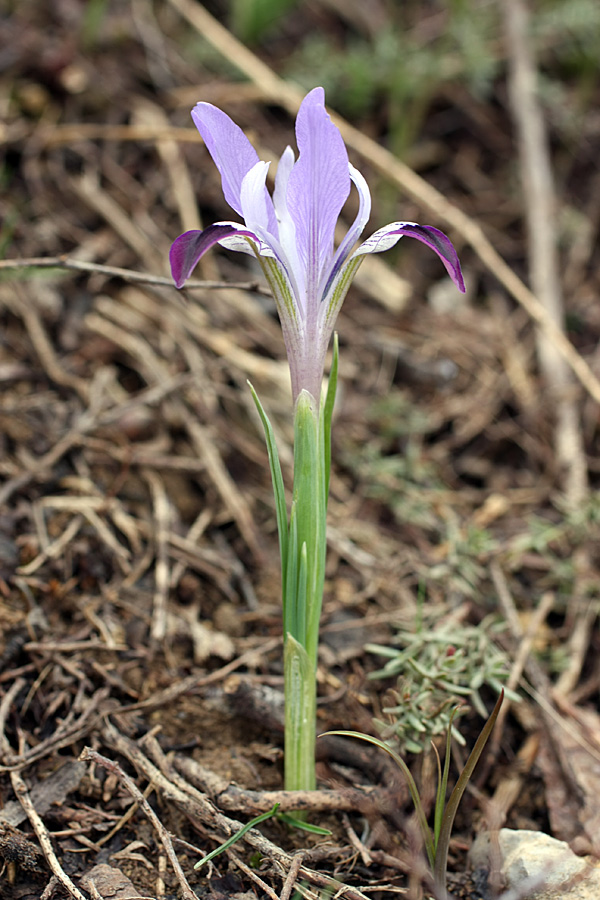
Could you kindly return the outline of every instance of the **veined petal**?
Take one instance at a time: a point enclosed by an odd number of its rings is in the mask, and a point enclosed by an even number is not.
[[[461,292],[465,293],[465,287],[459,260],[456,251],[448,237],[442,231],[430,226],[422,226],[415,223],[405,222],[394,222],[378,230],[356,250],[351,258],[361,255],[380,252],[387,250],[394,246],[402,236],[412,237],[424,243],[437,253],[453,281]]]
[[[228,204],[242,217],[241,190],[244,177],[259,161],[259,157],[240,127],[236,125],[228,115],[210,103],[201,102],[196,105],[191,114],[194,122],[221,176],[223,193]],[[264,191],[270,205],[272,202],[265,186]],[[275,216],[272,212],[272,223],[275,224]]]
[[[255,233],[235,223],[222,222],[211,225],[202,231],[193,230],[186,232],[178,237],[171,246],[169,256],[172,274],[177,288],[181,288],[185,282],[190,276],[197,263],[207,250],[230,236],[244,237],[253,240],[257,245],[261,242]]]
[[[369,188],[362,174],[350,163],[349,170],[350,177],[357,189],[359,196],[359,208],[356,218],[336,252],[330,267],[323,275],[327,279],[325,285],[319,289],[320,296],[326,296],[339,270],[347,258],[354,245],[362,233],[370,217],[371,209],[371,197]]]
[[[277,228],[272,201],[266,189],[266,180],[270,163],[258,161],[243,178],[240,193],[240,200],[242,215],[247,226],[252,229],[258,229],[273,233],[276,238],[278,233],[272,229]]]
[[[295,293],[300,306],[304,309],[305,285],[305,271],[299,260],[295,225],[288,208],[287,193],[289,178],[295,162],[294,152],[289,145],[283,153],[278,165],[275,182],[273,201],[279,229],[279,239],[281,248],[289,264],[295,285]]]
[[[313,298],[316,303],[316,291],[325,267],[329,265],[333,252],[334,231],[337,220],[350,191],[349,163],[346,149],[339,130],[332,122],[324,107],[324,92],[322,88],[316,88],[303,99],[296,121],[296,137],[300,155],[289,177],[287,196],[287,204],[296,228],[296,238],[300,261],[306,273],[306,287],[309,304]]]
[[[287,206],[287,193],[289,178],[295,162],[295,157],[293,149],[288,145],[281,157],[276,171],[273,200],[278,221],[279,222],[289,214]]]

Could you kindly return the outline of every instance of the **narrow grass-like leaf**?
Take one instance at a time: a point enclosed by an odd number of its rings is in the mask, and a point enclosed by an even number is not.
[[[307,626],[306,618],[300,614],[302,609],[306,608],[306,598],[308,586],[308,562],[306,542],[303,542],[299,555],[298,576],[296,591],[297,602],[298,618],[296,625],[296,632],[295,637],[302,646],[306,647],[307,636],[306,632]]]
[[[436,848],[440,831],[445,799],[445,792],[442,788],[443,780],[442,770],[439,752],[435,744],[432,739],[431,744],[431,748],[434,754],[435,758],[437,773],[437,777],[436,796],[434,810],[434,826],[433,830],[434,840],[434,849]],[[446,757],[448,757],[448,748],[446,751]]]
[[[280,804],[276,802],[273,807],[268,811],[254,818],[233,835],[221,845],[201,859],[194,865],[194,869],[199,869],[206,863],[225,851],[243,837],[251,828],[275,815]]]
[[[328,836],[332,834],[330,830],[304,821],[293,815],[286,813],[278,813],[277,818],[292,827],[311,833],[323,836]]]
[[[459,712],[459,708],[455,707],[451,714],[449,726],[447,730],[443,772],[442,772],[439,759],[439,755],[434,745],[437,758],[438,772],[438,783],[436,797],[434,825],[434,845],[436,852],[436,857],[443,819],[449,776],[451,753],[451,744],[453,733],[453,723],[455,718]]]
[[[287,540],[288,528],[287,511],[284,486],[281,467],[272,425],[252,384],[248,382],[249,387],[264,428],[276,507],[276,511],[282,573],[282,583],[285,587],[287,556]]]
[[[438,889],[445,891],[447,861],[450,838],[458,806],[475,768],[488,740],[498,716],[504,697],[503,691],[497,701],[492,713],[483,728],[450,796],[445,810],[435,855],[434,876],[434,882]]]
[[[298,630],[298,599],[297,595],[298,577],[298,539],[297,526],[296,505],[293,501],[290,514],[289,534],[287,544],[287,555],[285,581],[283,589],[283,613],[284,643],[289,634],[297,638]]]
[[[423,837],[428,860],[433,870],[435,862],[435,850],[431,831],[421,801],[416,783],[408,767],[402,758],[390,747],[377,737],[352,731],[335,730],[324,733],[318,736],[335,735],[353,737],[373,744],[386,752],[396,763],[406,777],[409,789],[417,815]]]

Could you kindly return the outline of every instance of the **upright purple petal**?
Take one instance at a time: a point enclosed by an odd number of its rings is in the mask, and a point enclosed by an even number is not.
[[[338,217],[350,191],[349,163],[346,149],[339,130],[332,122],[324,107],[324,92],[322,88],[316,88],[303,99],[296,121],[296,137],[300,156],[289,177],[287,200],[288,208],[296,226],[296,238],[300,260],[307,274],[306,289],[309,298],[314,297],[325,266],[329,264],[333,253],[334,230]]]
[[[221,176],[224,197],[229,205],[242,217],[241,190],[243,180],[246,175],[259,161],[259,157],[243,132],[225,113],[210,103],[201,102],[196,105],[191,114],[194,122]],[[265,186],[265,201],[270,207],[269,219],[270,225],[275,226],[276,222],[271,199]]]

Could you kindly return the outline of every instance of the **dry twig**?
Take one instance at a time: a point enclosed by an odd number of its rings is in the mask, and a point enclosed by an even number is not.
[[[169,834],[156,814],[134,782],[126,775],[118,764],[108,759],[90,748],[85,748],[80,755],[81,760],[95,763],[114,775],[121,784],[139,805],[152,824],[159,840],[163,846],[173,868],[181,888],[185,900],[199,900],[189,884],[182,869],[174,850]]]
[[[564,311],[558,263],[555,223],[557,219],[551,164],[545,125],[537,94],[535,65],[528,33],[528,17],[524,0],[507,0],[503,5],[506,26],[510,76],[509,83],[511,102],[518,137],[524,195],[524,211],[529,235],[529,264],[532,289],[556,327],[564,330]],[[569,506],[575,509],[585,501],[588,491],[586,462],[579,414],[573,389],[572,375],[564,358],[556,352],[555,344],[542,330],[538,335],[538,352],[541,369],[556,407],[555,442],[558,462],[566,471],[565,489]]]
[[[47,830],[42,820],[31,801],[27,788],[20,774],[13,770],[11,774],[11,782],[15,793],[28,817],[47,861],[53,873],[70,895],[77,900],[88,900],[85,896],[75,885],[62,868],[55,853]]]

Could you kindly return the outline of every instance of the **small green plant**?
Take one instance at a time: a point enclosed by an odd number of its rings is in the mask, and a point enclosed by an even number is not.
[[[389,717],[387,721],[373,720],[381,736],[385,741],[393,738],[403,752],[420,753],[429,746],[432,739],[449,731],[460,744],[465,743],[453,723],[457,715],[457,705],[468,703],[485,719],[488,714],[480,693],[484,685],[500,695],[509,673],[508,658],[494,643],[490,635],[501,627],[489,617],[477,626],[447,622],[436,628],[423,624],[414,631],[400,630],[393,641],[400,646],[367,645],[365,650],[386,659],[385,665],[368,676],[373,680],[397,677],[396,689],[391,692],[391,702],[382,708],[383,713]],[[519,697],[511,691],[506,692],[513,701]]]
[[[343,463],[359,477],[369,497],[385,502],[399,523],[409,523],[428,530],[439,531],[439,514],[436,510],[439,492],[446,489],[435,465],[423,450],[423,435],[435,430],[435,425],[410,398],[406,391],[393,391],[389,395],[374,402],[366,413],[373,437],[366,443],[356,444],[348,442],[343,452]]]
[[[331,831],[327,829],[319,827],[303,821],[295,816],[285,813],[278,813],[279,803],[275,803],[271,809],[253,818],[224,842],[201,859],[195,863],[194,869],[199,869],[217,856],[224,852],[240,840],[246,833],[257,825],[269,819],[274,817],[293,827],[321,836],[331,836]]]
[[[475,599],[479,588],[487,573],[486,563],[488,558],[497,546],[496,540],[488,530],[471,524],[463,527],[452,517],[447,517],[445,524],[446,528],[445,541],[446,552],[443,560],[430,568],[427,573],[428,579],[444,585],[448,592]]]
[[[441,895],[445,895],[447,862],[450,838],[456,813],[462,797],[490,735],[499,713],[504,695],[502,691],[491,714],[486,722],[446,804],[446,797],[448,785],[452,734],[452,720],[457,711],[452,716],[446,738],[444,765],[442,770],[440,758],[435,747],[438,774],[433,827],[429,825],[421,800],[417,785],[406,763],[392,748],[377,737],[350,731],[333,731],[326,734],[354,737],[372,743],[390,755],[406,777],[422,835],[429,864],[431,868],[435,888]]]

